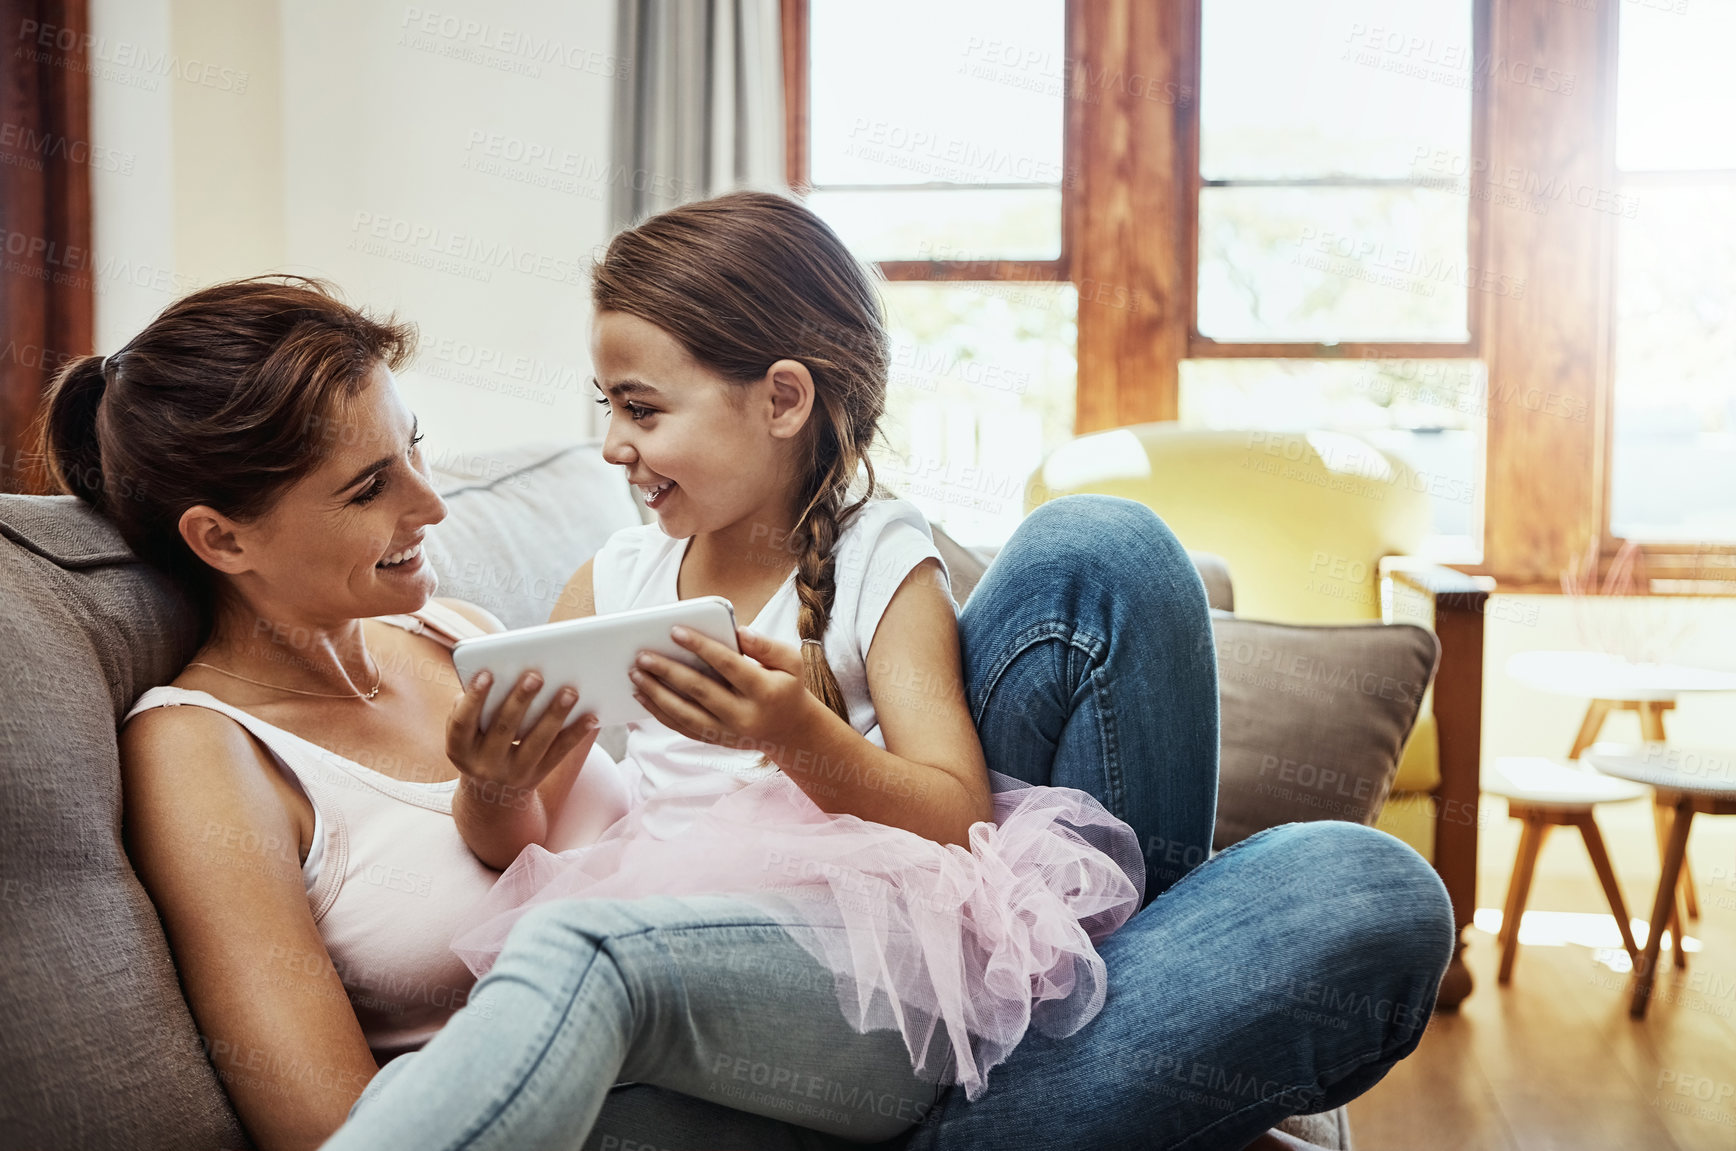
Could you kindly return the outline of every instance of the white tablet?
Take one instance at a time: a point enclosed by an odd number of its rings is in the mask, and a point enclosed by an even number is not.
[[[482,726],[485,731],[507,695],[525,671],[537,670],[545,682],[521,720],[519,737],[527,732],[563,685],[573,685],[581,694],[566,723],[594,712],[604,727],[650,715],[633,697],[635,687],[627,674],[641,651],[652,650],[715,677],[709,665],[671,638],[670,629],[678,624],[707,635],[739,653],[733,605],[724,597],[711,595],[661,605],[556,622],[460,640],[451,651],[455,669],[466,686],[480,670],[489,670],[495,676],[482,712]]]

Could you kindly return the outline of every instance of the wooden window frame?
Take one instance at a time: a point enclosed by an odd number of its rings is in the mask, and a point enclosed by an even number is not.
[[[1480,563],[1448,565],[1466,574],[1494,576],[1502,592],[1560,594],[1560,575],[1595,545],[1600,580],[1624,544],[1610,525],[1614,218],[1568,205],[1542,215],[1495,209],[1485,196],[1469,195],[1469,256],[1473,264],[1526,280],[1523,300],[1469,289],[1466,341],[1240,342],[1214,340],[1197,331],[1200,0],[1066,0],[1065,48],[1069,69],[1063,148],[1062,256],[1054,261],[888,262],[879,266],[888,281],[1071,281],[1079,291],[1075,434],[1179,417],[1179,365],[1184,359],[1481,359],[1488,373]],[[1550,0],[1473,0],[1473,59],[1494,65],[1473,84],[1471,155],[1486,173],[1534,173],[1594,188],[1613,186],[1617,3],[1583,7]],[[1685,541],[1640,544],[1642,592],[1728,596],[1736,591],[1736,545]],[[798,193],[808,188],[807,0],[783,0],[788,182]],[[1572,92],[1546,78],[1574,76]]]

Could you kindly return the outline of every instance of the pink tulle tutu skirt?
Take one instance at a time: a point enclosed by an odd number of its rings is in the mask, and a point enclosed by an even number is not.
[[[993,773],[995,820],[971,827],[969,849],[938,844],[901,829],[822,811],[784,774],[778,773],[720,797],[673,838],[656,838],[645,826],[647,803],[622,816],[596,843],[555,854],[533,844],[516,859],[459,931],[452,947],[479,977],[491,967],[513,925],[527,909],[553,899],[732,894],[760,905],[832,974],[840,1008],[857,1031],[898,1029],[918,1072],[942,1073],[975,1100],[985,1091],[988,1071],[1007,1057],[1031,1025],[1048,1035],[1068,1036],[1098,1014],[1106,994],[1106,967],[1093,948],[1138,910],[1143,895],[1144,861],[1135,833],[1083,791],[1033,786]],[[923,1067],[938,1027],[952,1056],[949,1072]]]

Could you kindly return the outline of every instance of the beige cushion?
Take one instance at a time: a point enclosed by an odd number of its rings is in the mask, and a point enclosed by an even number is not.
[[[1438,661],[1438,641],[1428,630],[1408,624],[1288,625],[1255,621],[1213,612],[1220,681],[1222,748],[1214,848],[1220,849],[1265,828],[1289,821],[1336,819],[1372,824],[1389,792],[1396,765]]]

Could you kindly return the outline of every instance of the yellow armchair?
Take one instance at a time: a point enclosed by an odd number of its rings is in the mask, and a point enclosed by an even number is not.
[[[1480,729],[1482,611],[1488,588],[1483,583],[1416,559],[1431,518],[1425,484],[1407,465],[1359,438],[1341,433],[1204,430],[1161,421],[1079,436],[1051,452],[1027,489],[1026,510],[1067,493],[1090,492],[1128,497],[1157,511],[1188,550],[1220,555],[1229,567],[1237,615],[1286,623],[1322,624],[1403,619],[1432,627],[1443,643],[1440,671],[1426,698],[1377,826],[1410,844],[1436,866],[1449,890],[1462,931],[1475,909],[1476,807]],[[1458,960],[1441,992],[1442,1007],[1453,1007],[1470,989]],[[1453,731],[1443,735],[1436,696],[1449,697]],[[1443,744],[1453,753],[1443,769]]]

